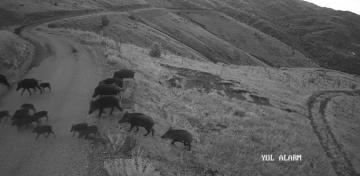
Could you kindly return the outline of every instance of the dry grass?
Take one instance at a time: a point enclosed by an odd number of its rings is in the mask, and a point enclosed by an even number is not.
[[[104,162],[104,167],[110,176],[160,176],[160,173],[156,171],[152,164],[150,162],[146,161],[141,157],[142,152],[140,149],[136,152],[133,152],[132,157],[131,159],[126,159],[118,158],[120,159],[109,160]]]
[[[162,51],[161,46],[159,43],[155,42],[151,45],[151,48],[149,54],[151,57],[157,57],[157,58],[161,57],[161,49]]]
[[[313,91],[323,89],[333,89],[331,81],[323,83],[316,82],[323,79],[309,73],[320,73],[324,72],[314,69],[275,69],[256,67],[224,65],[198,61],[169,54],[164,54],[161,59],[152,58],[148,56],[149,50],[132,45],[122,43],[119,60],[130,64],[128,68],[136,71],[135,81],[128,98],[123,104],[132,112],[141,112],[153,117],[156,122],[155,129],[156,138],[140,136],[146,132],[141,128],[137,135],[137,146],[144,148],[144,156],[150,159],[155,167],[164,175],[198,175],[204,172],[209,168],[214,169],[226,175],[334,175],[330,162],[324,153],[306,118],[307,112],[305,105],[307,98]],[[231,87],[247,91],[251,95],[255,95],[269,99],[272,106],[267,106],[256,104],[249,95],[245,101],[231,97],[216,90],[202,91],[196,88],[189,89],[175,88],[161,84],[178,72],[160,64],[170,65],[175,68],[187,68],[198,73],[205,72],[229,81],[235,81]],[[88,45],[91,49],[100,53],[101,57],[97,57],[109,75],[120,67],[116,65],[106,65],[106,54],[109,47],[113,49],[117,46],[111,39],[89,32],[59,29],[50,30],[74,38],[75,35],[81,42]],[[169,141],[158,139],[170,126],[179,129],[185,129],[191,132],[200,142],[194,144],[191,152],[186,151],[178,144],[172,146]],[[273,154],[275,159],[281,154],[301,154],[304,159],[300,162],[261,162],[261,154]],[[348,89],[347,78],[353,78],[349,75],[330,71],[324,71],[331,80],[341,79],[340,88]],[[315,77],[315,84],[310,86],[307,82],[303,87],[300,78],[309,79]],[[285,108],[295,109],[297,113],[291,113],[281,110]],[[183,84],[188,84],[186,78]]]
[[[327,108],[326,118],[327,118],[335,136],[338,141],[342,146],[346,154],[353,164],[358,173],[360,170],[360,150],[359,148],[360,144],[360,140],[353,140],[359,138],[360,134],[360,123],[359,119],[360,115],[360,111],[359,109],[360,105],[359,96],[349,96],[343,95],[334,98],[329,104]]]

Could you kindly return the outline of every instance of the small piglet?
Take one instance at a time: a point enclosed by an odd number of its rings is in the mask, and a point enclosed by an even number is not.
[[[143,136],[147,136],[150,132],[152,132],[152,136],[154,136],[154,131],[153,127],[155,123],[153,119],[149,116],[146,115],[142,113],[129,113],[126,111],[123,116],[122,119],[120,119],[118,123],[120,124],[122,123],[126,123],[126,122],[131,124],[131,126],[129,130],[129,133],[132,129],[132,128],[136,126],[137,129],[136,132],[139,130],[138,126],[144,127],[147,131],[147,133]]]
[[[87,126],[89,127],[83,129],[79,131],[79,138],[80,138],[84,135],[85,135],[85,139],[87,139],[89,134],[100,135],[99,130],[98,132],[98,127],[94,125],[90,126]]]
[[[44,137],[48,137],[50,134],[51,132],[54,136],[54,138],[56,137],[55,133],[52,131],[52,127],[49,125],[41,125],[43,126],[38,126],[33,129],[32,133],[37,133],[37,135],[36,139],[38,139],[39,135],[42,134],[46,133],[48,134]]]
[[[72,125],[70,133],[71,132],[73,132],[73,135],[71,136],[74,136],[76,132],[80,133],[80,131],[88,127],[88,124],[86,123],[81,123],[74,125],[75,124]]]
[[[35,115],[32,115],[36,117],[40,120],[38,121],[41,122],[41,118],[45,117],[47,122],[48,120],[48,112],[46,111],[40,111],[33,114]]]
[[[193,140],[197,141],[195,138],[194,140],[192,134],[185,130],[174,130],[171,128],[169,128],[167,132],[160,138],[163,139],[172,139],[172,144],[174,145],[175,142],[183,142],[185,147],[184,149],[186,149],[186,146],[188,146],[188,151],[192,150],[191,149],[191,143]]]
[[[26,104],[22,104],[21,108],[24,109],[30,109],[34,111],[35,113],[36,111],[34,105],[29,103],[24,103]]]
[[[51,87],[50,83],[44,82],[45,83],[40,83],[39,87],[40,86],[45,92],[45,88],[48,88],[51,92]]]
[[[0,124],[2,120],[4,117],[8,117],[6,119],[10,118],[11,117],[9,111],[7,110],[2,110],[4,111],[0,111]]]

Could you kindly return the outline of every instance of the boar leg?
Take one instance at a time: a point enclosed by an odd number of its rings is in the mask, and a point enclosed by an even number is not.
[[[130,132],[135,125],[132,124],[128,132]]]
[[[25,90],[25,88],[23,88],[21,95],[23,95],[23,94]]]
[[[29,92],[30,96],[32,95],[30,89],[31,88],[27,88],[28,92]]]
[[[114,108],[113,106],[109,115],[111,115],[113,113],[114,109]]]
[[[147,133],[143,136],[148,136],[146,135],[150,134],[151,130],[150,128],[144,128],[146,129],[148,133]]]

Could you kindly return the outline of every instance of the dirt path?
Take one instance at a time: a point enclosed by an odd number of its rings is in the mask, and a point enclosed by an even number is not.
[[[22,97],[20,93],[15,91],[16,85],[2,97],[3,104],[0,107],[0,109],[9,109],[12,115],[23,103],[33,103],[38,111],[45,110],[49,112],[49,121],[43,124],[53,125],[53,130],[56,135],[56,139],[51,135],[47,138],[40,136],[38,140],[35,140],[36,134],[31,133],[30,129],[21,128],[18,132],[15,127],[10,125],[10,121],[0,124],[0,175],[9,176],[77,176],[86,175],[88,163],[87,159],[89,142],[82,139],[72,137],[70,131],[71,124],[80,122],[84,122],[89,106],[90,98],[93,90],[101,76],[101,70],[90,57],[86,50],[83,46],[76,44],[61,37],[47,34],[37,34],[33,31],[24,30],[22,35],[38,42],[42,45],[48,44],[53,52],[52,56],[43,60],[38,67],[33,67],[25,77],[31,77],[51,83],[52,87],[52,92],[46,92],[40,95],[38,91],[35,95],[29,96],[27,90]],[[76,48],[77,53],[72,53],[72,47]]]
[[[319,141],[327,156],[331,160],[331,164],[337,176],[359,176],[350,160],[348,159],[347,155],[337,140],[327,120],[325,115],[326,109],[328,104],[333,98],[342,94],[350,95],[360,95],[360,91],[350,91],[335,90],[331,91],[323,91],[315,93],[309,98],[307,103],[308,109],[308,117],[313,128],[314,133],[315,133],[319,140]]]

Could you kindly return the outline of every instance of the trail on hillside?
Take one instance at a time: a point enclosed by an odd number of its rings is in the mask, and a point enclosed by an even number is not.
[[[30,97],[27,91],[21,96],[21,91],[16,91],[16,84],[3,96],[2,101],[1,110],[5,109],[10,111],[11,115],[24,103],[30,103],[34,104],[37,111],[47,110],[49,115],[49,120],[42,123],[51,126],[57,138],[51,135],[47,138],[42,135],[35,141],[36,134],[31,132],[32,128],[26,129],[22,126],[18,132],[15,126],[11,126],[10,120],[0,124],[0,175],[9,176],[58,176],[62,175],[71,176],[77,176],[86,175],[88,164],[87,158],[89,146],[89,142],[72,136],[70,129],[72,124],[77,123],[84,122],[86,117],[92,92],[101,77],[101,70],[91,58],[86,49],[82,46],[62,37],[48,34],[43,34],[26,28],[22,31],[22,35],[34,41],[38,42],[42,46],[49,45],[53,53],[51,56],[42,60],[40,64],[36,67],[31,68],[25,77],[28,78],[35,78],[51,84],[52,88],[52,92],[46,91],[40,94],[39,90]],[[72,52],[74,47],[77,52]]]
[[[360,175],[359,173],[357,173],[353,165],[347,156],[347,155],[337,140],[326,118],[326,110],[328,103],[335,97],[344,94],[351,96],[356,96],[360,95],[360,90],[353,91],[335,90],[325,91],[317,92],[310,96],[307,103],[308,111],[308,116],[311,125],[315,134],[318,138],[321,145],[325,152],[327,157],[331,160],[331,164],[337,176],[356,176]]]

